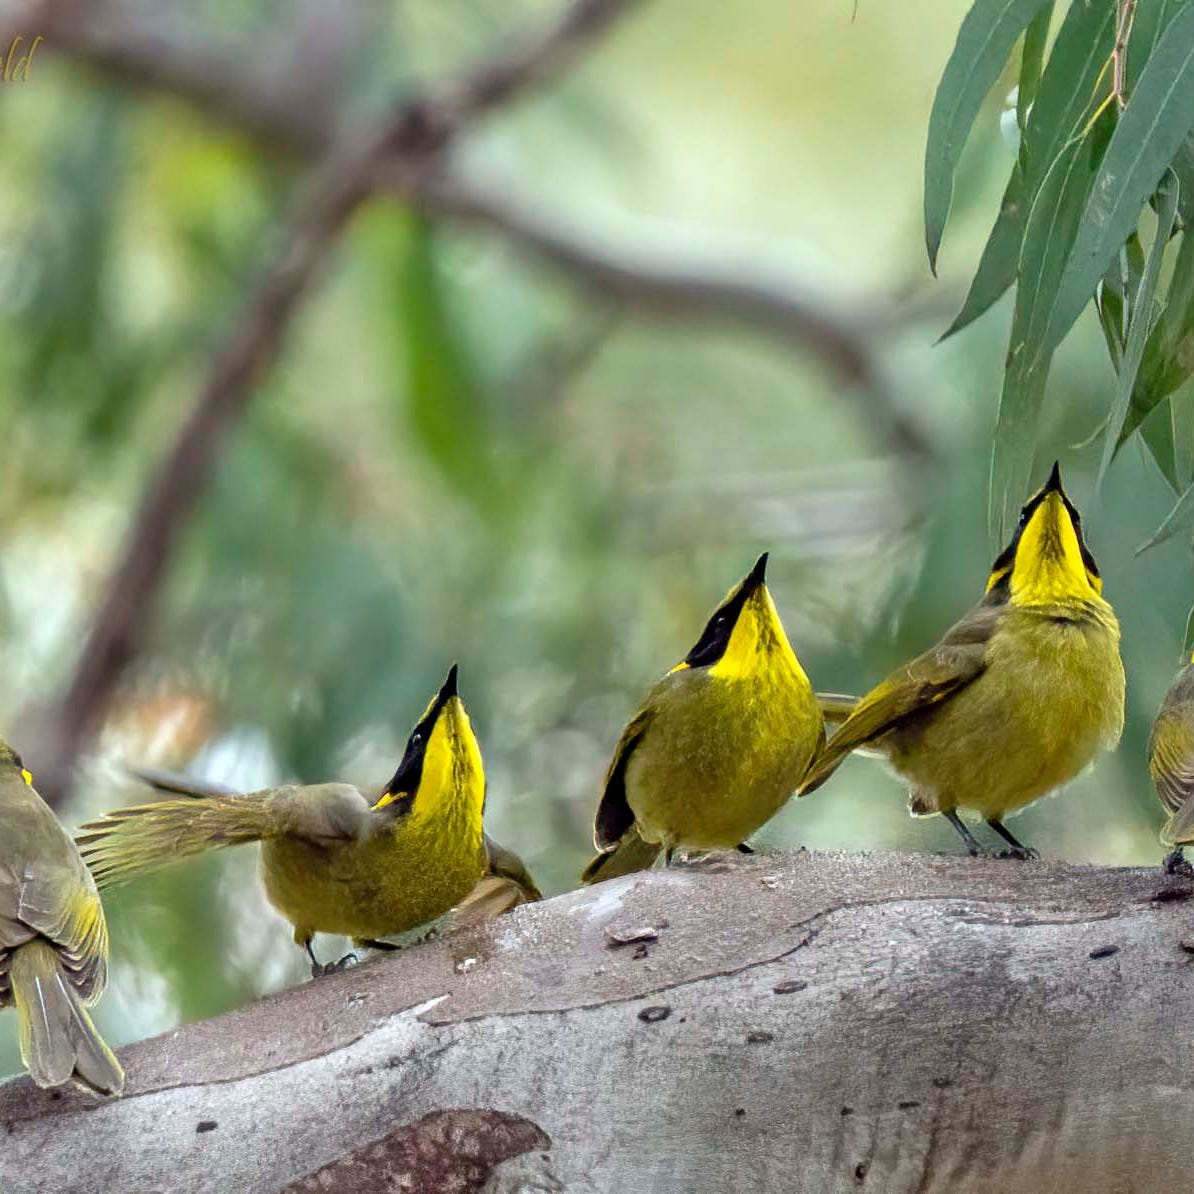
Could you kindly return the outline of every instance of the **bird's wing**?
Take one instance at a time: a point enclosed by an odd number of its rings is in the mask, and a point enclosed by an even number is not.
[[[984,670],[987,646],[1002,611],[999,606],[979,606],[951,629],[936,646],[894,672],[861,699],[812,764],[800,790],[800,795],[806,795],[824,783],[850,752],[865,746],[905,719],[948,698],[975,679]]]
[[[606,773],[602,795],[595,819],[594,842],[599,851],[614,847],[634,824],[635,816],[628,802],[625,786],[625,771],[634,750],[649,726],[652,719],[649,703],[635,715],[624,729]]]
[[[40,934],[56,946],[75,986],[86,996],[103,986],[106,977],[107,927],[95,883],[69,836],[48,806],[17,777],[4,781],[0,802],[0,815],[8,842],[19,842],[19,850],[6,850],[0,842],[0,948]]]
[[[1166,844],[1188,844],[1194,840],[1194,719],[1194,708],[1184,705],[1162,709],[1154,724],[1149,745],[1149,770],[1159,798],[1172,817],[1161,835]]]
[[[524,862],[515,852],[504,847],[487,835],[483,835],[487,857],[487,875],[504,880],[516,886],[521,893],[522,899],[518,902],[528,902],[541,900],[542,896]]]

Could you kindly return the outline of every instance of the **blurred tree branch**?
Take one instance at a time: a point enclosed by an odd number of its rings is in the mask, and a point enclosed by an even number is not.
[[[445,153],[456,134],[473,120],[569,68],[577,55],[630,7],[630,0],[573,0],[552,23],[449,81],[401,99],[379,126],[362,135],[347,127],[330,88],[321,90],[318,102],[298,103],[285,72],[259,70],[230,51],[143,19],[134,22],[107,0],[40,0],[0,19],[0,42],[37,33],[54,49],[119,80],[176,96],[265,144],[305,161],[321,162],[281,240],[277,258],[255,287],[175,444],[148,486],[71,682],[27,748],[38,761],[40,789],[51,799],[62,799],[76,755],[98,725],[120,673],[136,653],[148,611],[174,543],[205,486],[224,439],[280,352],[288,325],[355,209],[373,195],[386,194],[435,214],[486,227],[517,248],[569,274],[585,289],[656,316],[720,319],[751,327],[810,352],[850,384],[848,394],[916,473],[934,461],[931,441],[890,388],[879,363],[875,321],[845,310],[826,294],[789,276],[765,278],[743,263],[703,264],[583,236],[502,187],[463,176]]]
[[[764,280],[740,263],[705,268],[654,253],[586,240],[524,198],[462,177],[441,160],[429,172],[425,155],[411,156],[399,148],[381,165],[374,185],[405,202],[417,202],[431,214],[442,214],[487,227],[517,247],[574,276],[584,287],[655,313],[689,317],[697,315],[744,323],[802,347],[860,388],[857,397],[901,454],[912,456],[918,466],[933,459],[933,448],[918,422],[903,410],[881,373],[874,342],[880,329],[872,316],[845,311],[830,295],[788,276]],[[105,3],[71,1],[36,25],[47,44],[117,79],[183,97],[215,118],[292,156],[309,159],[326,153],[340,123],[340,113],[294,103],[292,94],[269,86],[231,52],[181,41],[178,35],[118,18]],[[438,112],[456,123],[512,98],[530,83],[568,66],[572,49],[601,32],[626,5],[626,0],[591,0],[573,4],[542,37],[547,53],[533,39],[470,75],[441,94]],[[0,34],[35,28],[35,17],[27,17],[0,27]]]
[[[416,175],[429,168],[462,124],[567,66],[575,53],[629,4],[629,0],[575,0],[556,22],[444,85],[402,99],[374,130],[334,141],[281,236],[278,253],[252,291],[191,412],[145,492],[69,685],[44,721],[29,753],[38,758],[39,788],[50,802],[60,802],[68,788],[74,761],[102,717],[119,676],[136,653],[158,585],[175,542],[204,489],[225,438],[252,397],[253,389],[279,356],[287,329],[303,298],[321,272],[336,241],[356,209],[373,193],[382,164],[395,159]],[[47,28],[61,32],[61,22],[82,10],[71,4],[49,3],[39,6]]]

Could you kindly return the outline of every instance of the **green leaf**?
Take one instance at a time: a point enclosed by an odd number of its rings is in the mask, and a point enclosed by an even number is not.
[[[1139,555],[1178,534],[1194,528],[1194,485],[1183,492],[1174,507],[1151,538],[1138,548],[1136,554]]]
[[[1024,34],[1021,56],[1021,66],[1017,91],[1017,121],[1022,134],[1025,130],[1029,113],[1038,91],[1049,29],[1053,13],[1053,0],[1047,0],[1046,4],[1031,20]]]
[[[1187,653],[1194,649],[1194,607],[1192,607],[1188,615],[1186,628],[1183,641],[1183,652]]]
[[[1085,209],[1055,301],[1047,332],[1038,351],[1049,354],[1060,343],[1083,309],[1111,260],[1136,225],[1141,207],[1153,192],[1194,123],[1194,6],[1186,5],[1162,33],[1116,125]]]
[[[1194,225],[1194,132],[1191,132],[1184,140],[1171,166],[1178,178],[1182,188],[1182,193],[1179,203],[1179,210],[1184,226]]]
[[[926,243],[931,269],[936,272],[936,258],[952,198],[954,172],[981,104],[1002,71],[1015,42],[1042,7],[1046,0],[976,0],[964,20],[936,93],[930,119],[925,162],[925,215]]]
[[[1184,384],[1194,373],[1194,234],[1187,232],[1182,235],[1163,313],[1153,329],[1146,344],[1141,367],[1126,420],[1120,435],[1121,443],[1137,428],[1155,407]],[[1183,199],[1179,196],[1179,211]]]
[[[410,427],[446,479],[467,496],[478,499],[487,487],[490,469],[484,451],[484,409],[465,342],[446,297],[435,231],[422,216],[411,214],[401,255],[396,309],[398,337],[402,348]]]
[[[1126,88],[1130,95],[1161,34],[1189,0],[1138,0],[1129,37]]]
[[[1026,493],[1031,475],[1040,409],[1052,355],[1033,351],[1048,320],[1050,296],[1055,292],[1097,164],[1100,126],[1111,114],[1107,113],[1086,136],[1072,144],[1053,162],[1028,217],[1019,267],[1019,281],[994,441],[990,478],[990,523],[993,537],[1001,541]]]
[[[1143,441],[1165,479],[1175,493],[1179,493],[1183,487],[1178,479],[1176,460],[1174,428],[1167,411],[1157,411],[1140,426],[1140,434]]]
[[[1101,95],[1110,89],[1109,77],[1100,81],[1114,41],[1114,8],[1113,4],[1072,3],[1059,30],[1040,81],[1039,90],[1028,119],[1019,156],[963,307],[941,339],[955,334],[985,312],[1015,280],[1028,214],[1051,165],[1073,139],[1081,134]]]
[[[1172,233],[1176,217],[1179,186],[1172,174],[1167,174],[1159,194],[1157,228],[1132,305],[1129,328],[1109,419],[1095,490],[1100,488],[1119,443],[1153,318],[1156,292],[1163,258]]]
[[[1170,397],[1168,404],[1174,450],[1175,475],[1172,483],[1175,491],[1179,492],[1194,480],[1194,388],[1188,383]]]

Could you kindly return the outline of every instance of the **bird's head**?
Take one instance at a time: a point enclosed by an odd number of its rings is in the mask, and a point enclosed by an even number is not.
[[[1014,604],[1029,606],[1051,605],[1101,598],[1102,581],[1096,564],[1083,538],[1080,515],[1062,488],[1059,465],[1055,463],[1046,484],[1023,506],[1018,526],[1011,541],[992,566],[987,586],[988,598],[1009,600]]]
[[[373,809],[390,811],[394,816],[431,817],[448,812],[463,813],[480,824],[485,792],[485,780],[480,749],[467,713],[457,691],[457,666],[453,663],[441,688],[429,703],[409,738],[400,764]]]
[[[774,653],[786,653],[796,667],[795,658],[765,581],[768,553],[763,553],[745,578],[730,591],[710,617],[700,637],[683,661],[672,672],[693,668],[708,668],[711,675],[726,679],[734,679],[756,673]]]

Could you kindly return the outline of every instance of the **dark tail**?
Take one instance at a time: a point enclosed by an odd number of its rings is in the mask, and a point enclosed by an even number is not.
[[[35,939],[19,947],[13,954],[9,976],[19,1020],[19,1041],[22,1060],[37,1085],[54,1088],[72,1080],[103,1095],[120,1095],[124,1086],[124,1073],[114,1054],[102,1040],[63,966],[55,948],[48,941]]]
[[[581,878],[582,883],[589,884],[651,868],[662,848],[659,844],[646,842],[633,826],[612,849],[598,854],[583,871]]]

